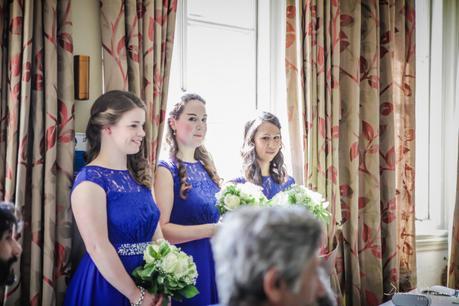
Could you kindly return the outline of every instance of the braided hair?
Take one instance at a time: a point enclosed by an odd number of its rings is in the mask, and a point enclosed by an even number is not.
[[[186,168],[183,164],[183,161],[177,157],[178,147],[177,140],[171,125],[170,119],[174,119],[177,120],[183,112],[186,105],[191,101],[199,101],[205,105],[206,103],[202,97],[196,94],[186,94],[182,96],[180,101],[174,105],[172,109],[169,113],[169,118],[167,128],[166,141],[169,147],[169,154],[171,158],[177,162],[180,182],[180,196],[182,199],[186,199],[187,193],[192,187],[188,182]],[[221,180],[218,174],[214,163],[209,153],[203,145],[201,145],[195,149],[194,157],[197,161],[201,162],[212,180],[219,186]]]

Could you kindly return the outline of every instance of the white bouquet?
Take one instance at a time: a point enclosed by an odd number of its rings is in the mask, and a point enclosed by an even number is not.
[[[185,298],[191,298],[200,293],[195,286],[198,274],[197,269],[192,257],[188,255],[175,246],[163,239],[160,239],[147,246],[144,252],[144,258],[145,264],[136,268],[132,273],[136,284],[142,286],[149,292],[153,294],[160,294],[181,301]],[[163,301],[163,305],[168,305],[168,300],[166,297]]]
[[[318,219],[325,223],[329,223],[330,214],[327,209],[328,203],[324,197],[319,193],[311,190],[301,185],[294,185],[287,190],[277,193],[269,202],[270,205],[301,205],[305,207]]]
[[[220,191],[215,195],[217,200],[216,205],[221,215],[227,212],[238,208],[241,206],[263,206],[267,204],[267,199],[263,193],[261,187],[252,183],[248,182],[242,184],[238,184],[230,182],[223,185]]]

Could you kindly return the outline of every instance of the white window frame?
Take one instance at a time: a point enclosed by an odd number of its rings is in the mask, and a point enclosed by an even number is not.
[[[454,117],[455,109],[452,91],[455,82],[452,68],[458,63],[451,63],[450,25],[446,24],[447,13],[444,1],[416,0],[416,15],[423,20],[416,20],[417,34],[416,43],[416,124],[416,179],[415,200],[417,212],[416,217],[416,230],[418,250],[430,250],[447,248],[447,239],[455,192],[457,153],[457,123]],[[452,138],[454,145],[449,145]]]
[[[256,7],[257,16],[256,35],[257,44],[256,48],[257,52],[256,59],[257,57],[257,86],[256,101],[257,109],[275,110],[284,111],[278,101],[286,101],[278,99],[285,96],[285,88],[279,80],[285,79],[284,64],[282,60],[284,52],[285,40],[283,33],[283,29],[285,22],[285,0],[278,0],[274,1],[266,0],[254,0]],[[182,93],[187,91],[186,72],[186,53],[187,37],[186,33],[187,19],[187,0],[178,0],[175,40],[178,40],[178,50],[173,50],[179,52],[180,66],[180,80]]]
[[[285,0],[253,0],[255,4],[256,18],[255,32],[256,42],[256,87],[256,91],[254,105],[257,110],[263,110],[272,112],[278,116],[281,122],[285,122],[282,127],[284,147],[284,158],[286,162],[287,170],[291,170],[289,143],[287,119],[285,67],[284,61],[285,45]],[[186,54],[187,38],[187,26],[190,21],[204,24],[207,22],[199,21],[199,16],[195,19],[190,19],[188,13],[188,7],[187,0],[178,0],[175,40],[174,51],[179,54],[174,58],[179,60],[180,89],[183,93],[188,91],[187,80],[187,58]],[[176,89],[169,87],[169,92],[168,107],[175,102],[176,97],[173,97],[171,92]],[[177,73],[176,69],[171,73]],[[240,160],[238,160],[238,166],[240,166]],[[218,26],[217,23],[212,26]]]

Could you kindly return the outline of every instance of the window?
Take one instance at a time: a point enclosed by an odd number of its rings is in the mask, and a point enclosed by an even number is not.
[[[416,3],[416,143],[416,226],[418,235],[446,234],[448,228],[449,216],[451,209],[451,192],[455,193],[455,187],[449,186],[456,183],[454,179],[457,159],[457,129],[454,134],[454,94],[450,94],[454,87],[454,73],[450,73],[455,69],[456,62],[453,49],[454,43],[451,39],[451,25],[447,23],[449,13],[443,1],[419,0]]]
[[[285,98],[279,97],[285,92],[284,73],[282,53],[284,47],[282,30],[284,5],[283,1],[258,0],[179,0],[168,100],[168,109],[178,101],[183,92],[192,92],[200,94],[207,102],[206,106],[208,115],[208,133],[206,139],[206,146],[213,156],[220,176],[226,180],[234,178],[241,175],[240,149],[243,141],[243,129],[245,122],[254,116],[257,109],[271,111],[281,118],[286,117]],[[284,144],[288,139],[286,134],[287,128],[286,123],[283,128]]]

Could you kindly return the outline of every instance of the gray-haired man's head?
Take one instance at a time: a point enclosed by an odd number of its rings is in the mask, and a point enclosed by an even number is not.
[[[217,283],[222,304],[229,306],[286,305],[308,305],[322,295],[324,290],[322,283],[319,279],[318,266],[319,262],[318,251],[322,234],[321,224],[309,214],[304,208],[296,207],[283,207],[257,208],[241,208],[227,215],[224,219],[212,241],[213,250],[216,262]]]

